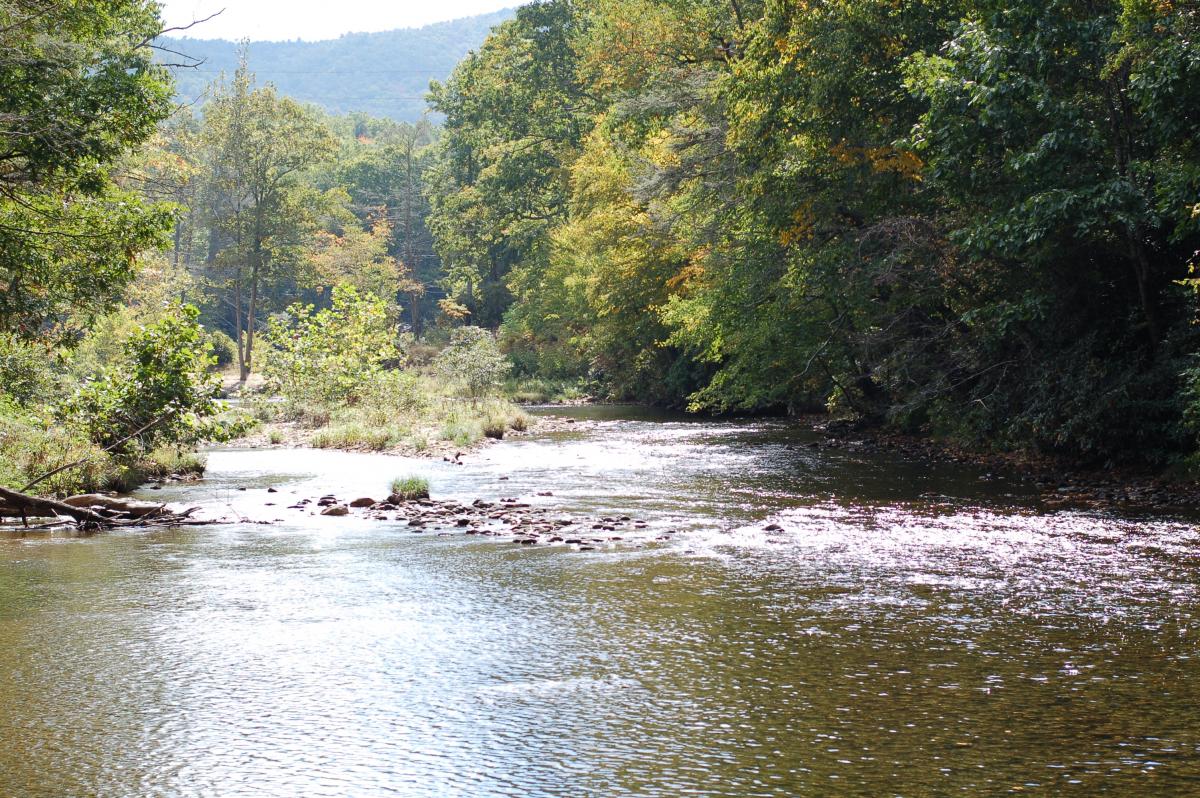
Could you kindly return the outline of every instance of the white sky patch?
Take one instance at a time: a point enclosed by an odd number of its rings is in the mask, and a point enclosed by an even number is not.
[[[206,39],[301,40],[312,41],[336,38],[346,33],[383,31],[401,28],[419,27],[433,23],[491,12],[521,4],[521,0],[439,0],[433,2],[362,0],[190,0],[160,0],[164,21],[168,27],[183,26],[225,9],[219,16],[183,32],[174,32],[169,35]]]

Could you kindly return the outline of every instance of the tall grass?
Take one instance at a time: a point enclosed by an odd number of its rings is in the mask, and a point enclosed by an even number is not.
[[[295,421],[314,430],[310,444],[317,448],[377,451],[399,448],[425,453],[437,441],[466,449],[486,437],[501,438],[511,431],[524,431],[531,424],[529,415],[506,400],[495,398],[469,400],[450,395],[451,387],[431,376],[397,372],[385,372],[380,379],[363,390],[361,399],[353,404],[334,407],[295,407],[283,402],[259,402],[259,416]]]
[[[413,475],[394,478],[390,486],[392,496],[407,501],[428,498],[430,494],[428,480],[424,477]]]

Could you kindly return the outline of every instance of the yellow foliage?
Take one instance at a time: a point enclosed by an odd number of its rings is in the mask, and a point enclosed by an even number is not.
[[[447,297],[438,301],[439,308],[443,315],[454,321],[459,321],[470,315],[470,310],[452,299]]]
[[[698,257],[687,264],[676,274],[667,280],[666,284],[669,290],[674,293],[683,293],[691,283],[699,280],[704,276],[705,270],[700,258],[704,256],[698,252]]]
[[[899,149],[893,146],[865,147],[851,146],[842,141],[830,148],[830,153],[838,162],[848,166],[868,163],[876,173],[893,173],[917,181],[921,181],[924,162],[912,151]]]
[[[780,232],[779,239],[781,245],[788,246],[811,238],[814,232],[815,222],[812,200],[806,202],[791,215],[794,225]]]

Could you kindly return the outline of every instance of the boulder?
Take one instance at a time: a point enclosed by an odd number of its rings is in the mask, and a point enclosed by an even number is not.
[[[343,505],[334,505],[328,507],[321,512],[321,515],[326,516],[335,516],[333,517],[345,516],[349,514],[349,508]]]

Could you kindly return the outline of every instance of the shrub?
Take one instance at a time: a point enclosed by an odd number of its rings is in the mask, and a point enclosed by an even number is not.
[[[437,359],[437,372],[446,380],[460,385],[464,394],[471,399],[477,399],[497,393],[505,377],[511,369],[511,364],[500,351],[492,334],[483,328],[467,326],[455,329],[452,334],[450,344]]]
[[[0,395],[7,394],[15,403],[25,405],[46,397],[52,383],[50,371],[47,366],[47,353],[28,343],[22,341],[10,333],[0,333]]]
[[[91,488],[103,486],[110,482],[115,471],[111,458],[80,433],[35,417],[0,414],[0,484],[19,490],[34,479],[71,463],[82,461],[79,466],[45,480],[38,487],[38,493],[59,495],[76,492],[80,487]]]
[[[220,380],[209,372],[212,364],[210,346],[196,320],[199,312],[192,306],[177,306],[176,311],[147,326],[141,327],[128,341],[116,363],[103,368],[65,404],[62,413],[67,420],[79,425],[92,441],[119,456],[134,457],[164,444],[187,445],[223,437],[223,428],[214,418],[224,407],[217,399]]]
[[[333,292],[332,307],[315,312],[312,305],[292,305],[283,316],[272,319],[266,337],[268,348],[265,358],[264,373],[268,390],[278,393],[294,412],[316,405],[331,406],[356,403],[363,398],[364,391],[378,379],[385,361],[398,359],[400,353],[396,346],[396,331],[389,321],[387,303],[372,294],[362,294],[348,286],[338,286]]]
[[[227,334],[219,330],[208,330],[207,337],[215,362],[216,367],[223,368],[234,363],[237,358],[237,346],[234,340]]]

